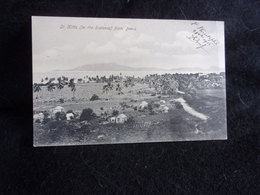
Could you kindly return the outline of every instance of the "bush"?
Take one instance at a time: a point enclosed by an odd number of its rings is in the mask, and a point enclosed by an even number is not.
[[[48,128],[51,130],[65,130],[66,126],[66,122],[64,121],[49,121],[47,124]]]
[[[80,116],[80,121],[86,121],[84,120],[89,121],[96,117],[96,115],[91,108],[87,108],[83,110]]]
[[[66,120],[66,113],[64,112],[57,112],[55,115],[55,119],[58,120]]]
[[[119,113],[119,111],[117,110],[113,110],[112,115],[113,116],[117,116]]]
[[[193,99],[192,95],[187,93],[184,95],[184,99],[187,101],[192,101]]]
[[[40,119],[36,119],[35,122],[36,123],[41,123]]]
[[[183,107],[181,103],[179,102],[175,102],[176,109],[183,109]]]
[[[65,113],[70,113],[74,114],[73,110],[69,110]]]
[[[148,107],[147,107],[150,114],[154,114],[152,103],[148,103]]]
[[[123,108],[127,108],[129,106],[125,103],[127,102],[120,102],[120,106]]]
[[[139,107],[135,106],[133,108],[136,112],[138,108]]]
[[[133,116],[130,116],[126,122],[126,123],[131,124],[133,124],[135,121]]]
[[[90,99],[90,101],[92,101],[99,100],[99,96],[98,96],[95,94],[94,93]]]
[[[59,101],[60,103],[64,103],[65,102],[64,98],[60,98]]]

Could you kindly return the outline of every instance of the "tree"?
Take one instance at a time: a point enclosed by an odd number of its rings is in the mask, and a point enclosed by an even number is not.
[[[47,87],[47,90],[51,92],[55,89],[55,84],[53,83],[49,83]]]
[[[52,92],[55,88],[55,84],[51,82],[49,84],[48,82],[47,89],[49,92],[49,98],[50,96],[50,92]]]
[[[87,120],[87,121],[91,120],[96,117],[96,115],[91,108],[86,108],[85,110],[84,108],[80,116],[80,121],[84,121]]]
[[[64,89],[64,84],[61,78],[62,77],[57,78],[58,81],[57,87],[60,91],[63,87]]]
[[[75,99],[75,96],[76,86],[74,82],[74,79],[73,78],[69,80],[68,88],[69,87],[70,87],[72,92],[73,92],[73,99]]]
[[[37,95],[36,99],[38,99],[38,95],[41,90],[41,88],[39,84],[35,83],[34,82],[33,89],[34,93],[37,93]]]
[[[99,99],[99,97],[95,94],[94,93],[90,99],[90,101],[100,100]]]
[[[117,116],[119,113],[119,111],[117,110],[113,110],[112,115],[113,116]]]
[[[114,86],[115,85],[111,84],[111,82],[108,82],[107,84],[103,86],[103,93],[107,93],[112,90],[113,90]]]
[[[114,90],[119,91],[119,94],[122,94],[122,88],[120,84],[119,83],[116,85],[116,89]]]

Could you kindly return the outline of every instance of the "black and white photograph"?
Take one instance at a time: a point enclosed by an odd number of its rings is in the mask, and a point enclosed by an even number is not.
[[[224,29],[224,22],[220,21],[128,19],[90,18],[32,16],[32,46],[33,78],[32,88],[33,98],[33,139],[34,146],[46,146],[104,144],[158,142],[209,140],[227,140],[226,103]]]
[[[258,171],[259,157],[259,111],[260,91],[259,84],[260,66],[259,37],[260,1],[241,0],[237,1],[217,0],[213,1],[171,0],[112,0],[108,1],[100,0],[62,1],[58,0],[13,0],[1,2],[0,33],[1,60],[0,105],[0,156],[0,194],[17,195],[49,195],[128,194],[154,195],[223,194],[259,194],[259,176]]]

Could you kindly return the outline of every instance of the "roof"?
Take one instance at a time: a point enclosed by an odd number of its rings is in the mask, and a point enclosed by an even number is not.
[[[58,106],[53,109],[65,109],[63,107],[59,106]]]
[[[128,117],[124,114],[121,114],[116,117],[118,118],[126,118]]]

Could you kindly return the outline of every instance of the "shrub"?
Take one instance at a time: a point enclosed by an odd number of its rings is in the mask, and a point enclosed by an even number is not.
[[[73,110],[69,110],[65,113],[73,113],[74,114]]]
[[[66,113],[64,112],[57,112],[55,115],[55,119],[58,120],[66,120]]]
[[[138,108],[139,107],[135,106],[133,108],[136,112]]]
[[[156,102],[155,101],[154,106],[155,108],[159,108],[160,107],[160,103]]]
[[[175,102],[176,109],[183,109],[183,107],[181,103],[179,102]]]
[[[36,119],[35,122],[36,123],[41,123],[40,119]]]
[[[150,114],[154,114],[152,103],[148,103],[148,107],[147,107]]]
[[[125,103],[127,102],[120,102],[120,106],[123,108],[127,108],[129,106]]]
[[[91,120],[96,117],[96,115],[91,108],[87,108],[83,110],[80,116],[80,121],[86,121],[84,120],[88,121]]]
[[[186,93],[184,96],[184,99],[187,101],[192,101],[193,98],[191,94]]]
[[[119,113],[119,111],[117,110],[113,110],[112,115],[113,116],[117,116]]]
[[[126,122],[128,124],[133,124],[135,121],[133,116],[130,116]]]
[[[47,124],[48,128],[51,130],[65,130],[66,126],[66,122],[64,121],[59,121],[51,120],[53,121],[49,121]]]
[[[90,101],[100,100],[99,99],[99,97],[95,94],[94,93],[90,99]]]
[[[60,103],[64,103],[65,102],[64,98],[60,98],[59,101]]]

